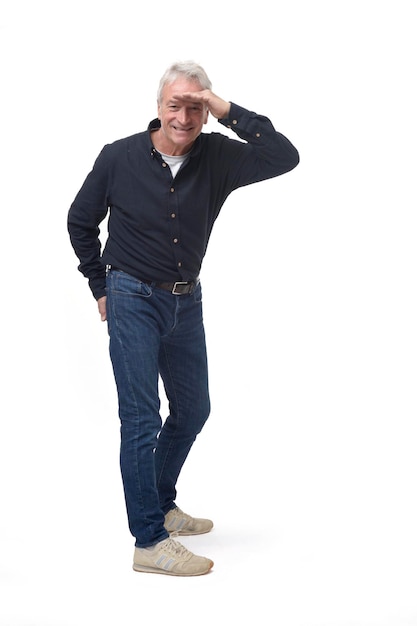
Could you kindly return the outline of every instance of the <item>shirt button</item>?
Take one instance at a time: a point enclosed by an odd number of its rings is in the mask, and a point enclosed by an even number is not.
[[[232,121],[232,124],[235,125],[239,122],[235,119],[235,120]]]
[[[173,187],[170,189],[171,193],[174,192],[174,188]]]
[[[256,137],[258,138],[262,135],[260,133],[256,133]]]
[[[176,238],[174,238],[173,241],[174,243],[178,243],[178,239]]]
[[[171,219],[172,217],[174,219],[176,216],[175,212],[174,214],[173,212],[171,215]]]
[[[182,261],[178,262],[177,266],[178,264],[178,267],[182,267],[182,262],[180,262]]]
[[[167,165],[164,161],[162,164],[162,167],[167,167]]]

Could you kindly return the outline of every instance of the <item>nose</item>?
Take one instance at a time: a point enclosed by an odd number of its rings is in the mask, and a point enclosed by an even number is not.
[[[187,107],[184,106],[179,109],[177,113],[177,118],[179,122],[183,125],[185,125],[187,122],[189,118]]]

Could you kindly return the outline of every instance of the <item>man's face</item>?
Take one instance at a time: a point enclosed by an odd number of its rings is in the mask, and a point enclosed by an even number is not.
[[[191,148],[195,140],[201,132],[203,125],[207,123],[208,115],[208,110],[203,103],[196,103],[177,97],[186,92],[196,92],[201,91],[201,87],[199,83],[195,81],[191,81],[184,78],[179,78],[174,82],[167,85],[163,88],[161,101],[158,105],[158,117],[161,123],[161,127],[159,149],[166,154],[179,155],[187,153]]]

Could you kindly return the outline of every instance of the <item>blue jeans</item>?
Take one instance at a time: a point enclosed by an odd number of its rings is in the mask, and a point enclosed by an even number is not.
[[[120,462],[130,531],[135,538],[137,547],[148,547],[169,536],[163,525],[165,514],[175,506],[176,484],[179,474],[193,443],[208,417],[210,410],[206,347],[202,313],[201,288],[199,283],[191,294],[177,295],[145,283],[120,270],[109,270],[107,277],[107,316],[110,341],[110,353],[118,393],[121,440]],[[163,424],[160,414],[159,377],[162,379],[169,405],[169,415]]]

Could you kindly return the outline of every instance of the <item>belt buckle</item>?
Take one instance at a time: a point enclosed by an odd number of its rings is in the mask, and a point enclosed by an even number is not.
[[[187,292],[181,291],[177,291],[177,286],[184,285],[188,285],[188,282],[186,281],[178,281],[174,283],[171,294],[172,293],[174,295],[182,295]]]

